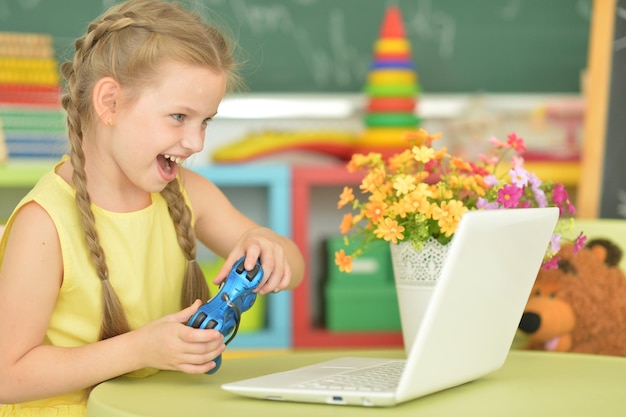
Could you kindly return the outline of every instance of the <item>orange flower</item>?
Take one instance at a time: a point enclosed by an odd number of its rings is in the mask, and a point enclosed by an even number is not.
[[[347,234],[350,230],[353,224],[353,220],[354,220],[352,213],[345,213],[343,217],[342,221],[340,225],[340,230],[343,235]]]
[[[473,168],[471,164],[457,157],[452,157],[450,163],[452,167],[463,172],[472,172]]]
[[[362,191],[371,193],[375,191],[382,186],[385,180],[385,173],[384,168],[376,168],[368,173],[363,179],[361,183],[360,188]]]
[[[357,170],[366,166],[368,161],[371,159],[369,156],[361,154],[353,154],[351,158],[351,159],[347,165],[347,170],[352,173],[352,172],[356,172]]]
[[[339,227],[348,245],[353,236],[361,238],[348,255],[343,251],[336,253],[336,263],[345,270],[352,269],[352,263],[362,252],[372,240],[380,239],[389,242],[411,241],[418,246],[432,237],[444,245],[449,243],[457,228],[462,215],[469,210],[495,209],[502,208],[501,190],[519,186],[524,178],[534,178],[532,186],[527,185],[523,191],[519,191],[519,203],[525,207],[536,207],[546,205],[558,205],[558,184],[544,183],[524,172],[521,152],[525,149],[523,140],[516,135],[509,135],[507,142],[501,142],[492,137],[493,155],[481,155],[477,162],[468,162],[461,158],[449,154],[446,147],[435,148],[431,145],[442,136],[438,134],[432,135],[422,128],[406,133],[407,148],[385,159],[380,153],[354,154],[348,164],[349,172],[360,171],[365,174],[358,188],[368,198],[360,200],[355,197],[355,187],[344,187],[338,202],[338,208],[349,207],[350,212],[344,216]],[[511,168],[515,168],[516,177],[510,177]]]
[[[410,143],[414,144],[419,146],[424,145],[430,146],[433,142],[437,140],[441,137],[441,133],[437,133],[432,135],[427,132],[424,128],[420,128],[415,131],[407,131],[404,135],[404,139]]]
[[[339,267],[339,271],[349,273],[352,271],[352,260],[351,256],[345,254],[344,248],[335,253],[335,264]]]
[[[396,172],[400,170],[410,163],[413,159],[412,151],[406,150],[398,154],[389,157],[388,164],[390,171]]]
[[[386,216],[381,223],[379,223],[377,228],[374,232],[377,237],[389,242],[398,243],[398,241],[403,239],[404,237],[403,233],[405,229],[403,226],[399,225],[397,221],[393,220]]]
[[[436,151],[433,157],[434,160],[442,160],[442,159],[450,157],[451,156],[447,153],[447,149],[446,147],[442,147],[442,148]]]
[[[364,214],[372,223],[377,224],[381,220],[384,215],[385,211],[385,205],[383,201],[377,200],[370,200],[365,206]]]
[[[353,189],[351,187],[345,186],[340,196],[340,198],[337,207],[339,209],[350,203],[354,201],[355,197],[353,193]]]
[[[454,232],[463,213],[467,212],[467,207],[464,206],[463,202],[456,200],[452,200],[448,202],[443,201],[440,206],[434,209],[432,215],[433,219],[438,221],[438,224],[445,236],[451,236]]]
[[[415,189],[393,205],[390,210],[391,214],[399,216],[404,219],[409,213],[420,213],[425,214],[429,213],[430,202],[429,204],[428,199],[432,194],[425,183],[420,183]]]

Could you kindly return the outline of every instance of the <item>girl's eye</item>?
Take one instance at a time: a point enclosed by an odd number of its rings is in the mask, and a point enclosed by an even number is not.
[[[203,128],[206,128],[209,123],[212,119],[213,118],[208,118],[204,120],[203,120],[202,124]]]
[[[171,117],[178,121],[183,121],[184,119],[184,115],[182,114],[172,114]]]

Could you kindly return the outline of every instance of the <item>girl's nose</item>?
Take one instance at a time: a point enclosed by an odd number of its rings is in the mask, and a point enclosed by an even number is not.
[[[181,142],[182,146],[191,151],[195,153],[200,152],[203,148],[204,143],[205,139],[205,131],[201,130],[200,132],[190,132],[183,138]]]

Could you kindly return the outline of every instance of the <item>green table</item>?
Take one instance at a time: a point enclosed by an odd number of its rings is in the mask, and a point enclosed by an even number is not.
[[[626,415],[626,358],[601,356],[538,352],[512,351],[502,369],[476,381],[391,408],[368,408],[276,402],[244,398],[224,391],[219,387],[222,383],[290,369],[342,356],[404,357],[401,350],[320,351],[294,352],[281,355],[224,360],[222,367],[215,375],[190,375],[174,372],[162,372],[144,379],[119,378],[104,383],[93,389],[88,406],[87,417],[106,417],[161,416],[165,417],[218,416],[281,416],[300,417],[325,415],[366,417],[370,415],[383,416],[397,415],[434,417],[473,416],[481,417],[548,416],[552,417],[597,416],[608,417]]]

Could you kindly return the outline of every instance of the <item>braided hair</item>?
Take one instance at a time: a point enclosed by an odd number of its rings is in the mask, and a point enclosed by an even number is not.
[[[80,215],[91,260],[102,283],[103,313],[100,334],[100,341],[129,331],[130,327],[122,305],[111,284],[105,254],[97,232],[89,194],[87,190],[87,178],[85,168],[85,156],[82,146],[84,133],[94,123],[95,117],[92,101],[92,90],[96,82],[103,77],[110,76],[131,92],[136,92],[155,80],[158,64],[167,60],[206,66],[227,76],[229,89],[238,84],[232,50],[226,39],[218,30],[202,21],[200,16],[174,3],[155,0],[131,0],[114,6],[90,24],[85,35],[75,41],[75,52],[73,60],[62,64],[61,71],[66,85],[61,102],[67,114],[68,133],[70,145],[70,161],[73,168],[72,180],[76,191],[76,202]],[[208,286],[196,261],[196,240],[192,224],[192,214],[182,195],[180,181],[176,179],[168,184],[161,193],[168,205],[170,215],[174,224],[178,242],[188,261],[181,297],[181,306],[187,306],[197,299],[205,300],[209,298]]]

